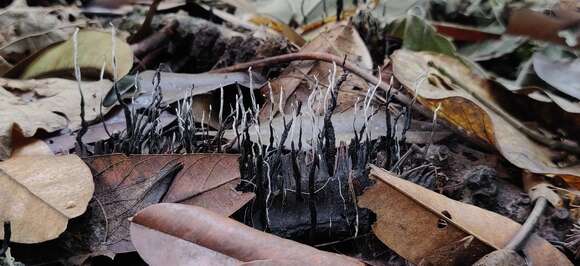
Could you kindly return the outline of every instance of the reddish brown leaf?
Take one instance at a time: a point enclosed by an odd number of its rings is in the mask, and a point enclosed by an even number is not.
[[[87,221],[71,229],[68,236],[72,243],[80,245],[80,249],[90,252],[113,252],[117,253],[133,251],[134,247],[129,239],[129,218],[142,209],[150,205],[160,202],[164,197],[176,201],[186,200],[185,204],[192,204],[207,207],[229,216],[254,197],[252,193],[243,193],[235,191],[235,187],[240,179],[237,155],[215,154],[157,155],[133,155],[113,154],[86,158],[85,162],[89,165],[95,178],[96,190],[94,198],[90,205],[85,217]]]
[[[151,206],[141,211],[133,217],[131,225],[131,238],[141,256],[151,265],[237,265],[250,262],[245,265],[362,265],[362,263],[352,258],[332,253],[321,251],[305,245],[256,230],[245,225],[202,208],[179,204],[169,204],[165,203]]]
[[[240,180],[234,180],[194,197],[181,202],[181,203],[190,205],[203,207],[224,216],[229,216],[242,207],[248,202],[254,198],[255,194],[253,193],[244,193],[235,190],[236,186],[240,184]]]

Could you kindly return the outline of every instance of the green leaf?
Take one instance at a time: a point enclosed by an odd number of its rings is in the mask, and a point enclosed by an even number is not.
[[[451,41],[436,32],[435,28],[419,17],[414,15],[409,15],[403,19],[396,20],[389,25],[389,30],[392,35],[403,39],[403,48],[414,51],[428,51],[440,53],[452,56],[454,56],[456,49]]]

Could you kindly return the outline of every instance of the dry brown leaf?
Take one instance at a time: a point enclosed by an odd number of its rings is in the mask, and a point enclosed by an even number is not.
[[[301,61],[291,63],[271,84],[274,102],[267,102],[262,109],[260,118],[265,119],[270,115],[270,109],[272,104],[274,105],[273,109],[276,114],[279,108],[280,97],[282,93],[282,103],[284,112],[289,114],[292,110],[292,103],[301,102],[305,102],[310,95],[315,82],[314,77],[318,80],[320,88],[321,86],[325,92],[328,85],[328,78],[331,74],[333,68],[333,64],[317,61]],[[303,47],[299,52],[323,52],[336,55],[342,58],[346,57],[349,61],[357,64],[361,67],[371,71],[372,67],[372,59],[363,41],[356,30],[351,26],[343,23],[334,24],[326,31],[322,32],[318,37]],[[354,106],[356,99],[359,95],[352,93],[339,93],[336,111],[342,112]],[[367,90],[368,84],[363,80],[356,76],[350,75],[340,88],[340,90],[351,90],[355,87],[360,88],[363,92]],[[269,85],[266,85],[261,88],[262,95],[270,96],[270,89]],[[337,78],[341,75],[342,69],[337,67],[336,72]],[[318,106],[319,111],[323,111],[324,106]],[[343,62],[336,62],[337,65]]]
[[[63,79],[19,80],[4,79],[0,78],[0,159],[4,159],[10,156],[12,144],[12,129],[18,129],[24,137],[32,137],[40,129],[50,132],[65,128],[73,130],[80,128],[81,122],[80,94],[78,90],[77,82]],[[99,104],[101,100],[113,84],[108,79],[97,82],[83,82],[82,87],[85,103],[85,120],[90,121],[95,120],[100,114]],[[103,114],[108,110],[103,107]]]
[[[240,184],[240,180],[234,180],[215,188],[207,191],[199,195],[180,202],[179,203],[196,206],[200,206],[224,216],[230,216],[236,211],[240,209],[247,203],[255,197],[255,193],[243,193],[235,189]]]
[[[250,265],[258,265],[262,262],[273,262],[265,265],[278,265],[277,260],[285,265],[289,265],[289,261],[293,261],[295,265],[363,265],[363,263],[345,256],[318,250],[309,246],[285,239],[253,229],[232,219],[226,218],[203,208],[179,204],[156,204],[141,211],[133,217],[131,225],[131,238],[140,255],[151,265],[239,265],[243,263]]]
[[[458,252],[452,256],[444,256],[451,259],[446,265],[453,265],[453,262],[458,262],[462,265],[470,265],[476,260],[490,251],[504,247],[521,226],[508,218],[475,206],[452,200],[442,195],[400,178],[391,173],[372,165],[371,175],[379,182],[365,192],[359,199],[359,206],[370,209],[377,214],[377,221],[373,226],[373,230],[379,239],[400,255],[414,263],[419,263],[426,258],[433,260],[440,261],[438,257],[442,256],[441,252]],[[534,234],[528,241],[523,251],[532,265],[573,265],[564,255],[548,242]],[[468,247],[454,248],[456,242],[468,244]],[[465,238],[471,236],[475,238],[467,242]],[[466,259],[466,261],[453,261],[457,259]]]
[[[580,177],[580,165],[560,166],[552,159],[558,157],[559,153],[530,139],[523,133],[484,105],[468,92],[453,84],[436,70],[428,66],[429,61],[453,74],[454,78],[458,79],[480,96],[497,106],[518,117],[528,118],[549,128],[562,129],[569,133],[569,137],[576,138],[580,137],[580,115],[567,113],[553,104],[537,102],[525,96],[521,96],[493,88],[489,82],[479,77],[464,65],[457,60],[447,56],[424,52],[413,52],[399,49],[392,57],[394,66],[394,75],[409,91],[418,95],[418,100],[423,104],[434,110],[438,108],[437,115],[464,129],[468,133],[494,145],[505,158],[516,166],[534,173],[543,174],[550,174]]]
[[[252,193],[243,193],[234,191],[236,186],[240,181],[239,167],[237,161],[238,155],[216,154],[158,155],[138,155],[126,156],[122,154],[114,154],[84,158],[85,162],[90,166],[95,178],[95,195],[89,206],[86,216],[89,221],[70,229],[66,236],[73,243],[86,252],[111,252],[118,253],[134,251],[134,247],[129,238],[129,218],[143,208],[161,201],[179,202],[206,207],[228,216],[232,214],[254,197]]]
[[[66,229],[68,220],[84,213],[94,191],[94,186],[91,173],[89,169],[77,155],[68,155],[66,156],[32,156],[12,158],[0,163],[0,221],[10,221],[12,229],[12,241],[20,243],[38,243],[56,238]],[[0,239],[4,233],[0,232]]]

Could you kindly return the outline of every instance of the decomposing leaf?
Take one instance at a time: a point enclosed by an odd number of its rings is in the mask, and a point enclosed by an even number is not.
[[[436,261],[435,265],[443,264],[448,265],[470,265],[480,257],[491,251],[504,247],[521,226],[508,218],[475,206],[455,201],[442,195],[400,178],[376,166],[372,166],[371,175],[377,180],[377,184],[366,191],[359,199],[359,206],[370,209],[377,214],[377,221],[373,226],[373,230],[379,239],[396,252],[413,263],[430,262]],[[529,239],[523,250],[528,260],[534,265],[572,265],[565,255],[545,240],[534,234]],[[440,254],[443,252],[457,252],[453,254]],[[457,249],[457,242],[464,246]],[[441,255],[449,260],[441,261]],[[465,239],[471,236],[475,239]]]
[[[81,139],[84,144],[91,144],[101,140],[106,140],[110,138],[109,134],[113,135],[114,134],[119,133],[126,129],[126,119],[122,109],[119,108],[108,113],[111,116],[106,116],[103,121],[101,121],[93,125],[87,127],[87,130]],[[62,153],[66,153],[75,147],[77,132],[63,133],[62,134],[46,138],[42,138],[51,151],[57,154]],[[175,121],[176,116],[164,110],[159,117],[159,126],[164,127]]]
[[[272,89],[272,96],[266,98],[275,100],[272,102],[267,102],[262,109],[261,116],[263,118],[269,117],[271,105],[276,114],[279,109],[279,101],[283,105],[282,107],[285,113],[291,113],[292,109],[292,105],[299,101],[305,102],[312,92],[315,86],[323,87],[325,92],[328,85],[328,78],[332,76],[332,72],[333,68],[332,64],[318,61],[303,61],[292,63],[269,85],[266,85],[261,88],[262,95],[270,95],[270,85]],[[356,31],[352,26],[339,23],[332,26],[328,32],[321,33],[317,38],[306,45],[301,50],[301,52],[324,52],[336,55],[342,58],[346,58],[362,67],[371,71],[372,67],[372,59],[363,41]],[[341,112],[353,107],[358,96],[357,94],[345,93],[339,93],[337,101],[337,112]],[[366,82],[356,76],[350,75],[340,88],[340,90],[351,90],[356,87],[365,92],[368,86]],[[342,72],[341,68],[337,67],[335,77],[338,78]],[[311,79],[306,77],[315,77],[318,81]],[[336,62],[337,65],[342,62]],[[320,109],[316,111],[321,111],[324,109]],[[325,107],[321,106],[316,109]]]
[[[0,33],[0,56],[13,64],[17,63],[27,56],[55,43],[68,39],[74,31],[75,27],[84,25],[86,23],[80,20],[80,11],[73,7],[65,7],[61,6],[45,7],[28,6],[24,0],[15,0],[11,5],[4,9],[0,18],[0,24],[3,27]],[[0,70],[0,74],[5,73]]]
[[[7,158],[11,152],[11,142],[13,129],[17,129],[25,137],[31,137],[40,129],[50,132],[65,128],[73,130],[80,128],[81,122],[81,116],[80,95],[76,81],[61,79],[22,80],[0,79],[0,159]],[[96,82],[82,82],[82,88],[85,104],[85,120],[90,121],[95,120],[100,114],[99,106],[102,98],[112,85],[108,79]],[[108,109],[103,109],[104,114]]]
[[[159,72],[159,84],[163,98],[163,103],[170,104],[189,96],[205,94],[229,85],[236,84],[246,87],[250,87],[250,81],[252,81],[252,86],[262,86],[264,82],[263,78],[254,73],[251,79],[248,73],[211,73],[189,74],[181,73]],[[123,99],[127,99],[134,98],[133,104],[137,107],[145,107],[151,104],[155,91],[154,83],[157,82],[155,78],[156,71],[145,71],[140,73],[137,77],[130,75],[123,77],[118,83],[118,89]],[[112,87],[103,101],[103,106],[111,106],[118,100]]]
[[[95,195],[89,206],[86,216],[88,222],[70,230],[69,239],[86,252],[110,252],[119,253],[133,251],[134,247],[129,239],[128,219],[140,210],[150,205],[161,201],[168,202],[180,202],[197,205],[209,208],[229,216],[253,198],[253,194],[237,192],[233,189],[240,181],[239,167],[237,161],[239,156],[219,154],[157,155],[137,155],[127,156],[120,154],[107,155],[90,157],[85,160],[93,172],[95,179]]]
[[[441,55],[423,52],[419,53],[403,50],[399,50],[393,56],[394,74],[401,83],[412,92],[417,94],[419,101],[433,110],[438,109],[439,116],[464,129],[470,134],[494,145],[505,158],[515,165],[534,173],[545,174],[553,174],[565,176],[580,176],[580,165],[560,165],[552,159],[558,157],[559,152],[532,140],[525,134],[478,100],[472,95],[475,93],[499,108],[507,108],[507,112],[518,117],[530,119],[548,128],[554,128],[569,132],[568,137],[573,138],[578,138],[580,116],[576,114],[567,113],[553,104],[541,103],[527,97],[517,98],[518,95],[492,87],[490,82],[479,77],[463,64],[455,59]],[[454,79],[460,79],[462,84],[466,84],[473,92],[469,92],[452,83],[449,79],[436,70],[429,66],[429,62],[443,69],[448,73],[453,73]]]
[[[23,79],[71,76],[74,71],[74,55],[73,38],[66,41],[46,48],[42,50],[22,61],[12,69],[4,76],[8,77]],[[105,66],[105,74],[113,78],[112,50],[113,44],[111,33],[91,30],[83,30],[78,33],[78,63],[83,77],[97,79],[100,77],[101,69]],[[115,41],[116,77],[122,77],[128,73],[131,69],[133,64],[133,52],[129,44],[116,37]]]
[[[131,238],[137,250],[147,263],[151,265],[238,265],[243,264],[254,265],[364,265],[361,261],[341,255],[318,250],[312,247],[259,231],[233,220],[199,207],[176,204],[157,204],[142,210],[133,217],[131,225]]]
[[[56,238],[66,229],[68,220],[85,212],[87,205],[93,194],[94,186],[91,173],[89,169],[77,155],[68,155],[66,156],[33,156],[15,157],[0,163],[0,221],[10,221],[12,229],[12,236],[11,241],[22,243],[38,243]],[[0,231],[0,239],[4,232]]]

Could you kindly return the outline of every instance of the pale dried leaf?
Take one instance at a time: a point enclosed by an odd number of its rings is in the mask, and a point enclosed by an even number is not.
[[[88,203],[93,196],[94,186],[90,170],[75,154],[65,156],[32,156],[12,158],[0,163],[0,221],[11,221],[12,231],[12,241],[20,243],[35,243],[50,240],[59,236],[66,228],[68,219],[81,215],[86,209]],[[3,237],[3,232],[0,232],[0,237]]]
[[[0,125],[0,159],[6,158],[11,154],[12,130],[17,129],[26,137],[31,137],[40,129],[50,132],[65,128],[73,130],[80,128],[81,120],[80,95],[76,81],[61,79],[20,80],[0,79]],[[102,98],[113,83],[107,80],[96,82],[83,82],[82,87],[85,103],[85,120],[90,121],[94,120],[100,116],[99,106]],[[103,108],[103,114],[109,109]]]

